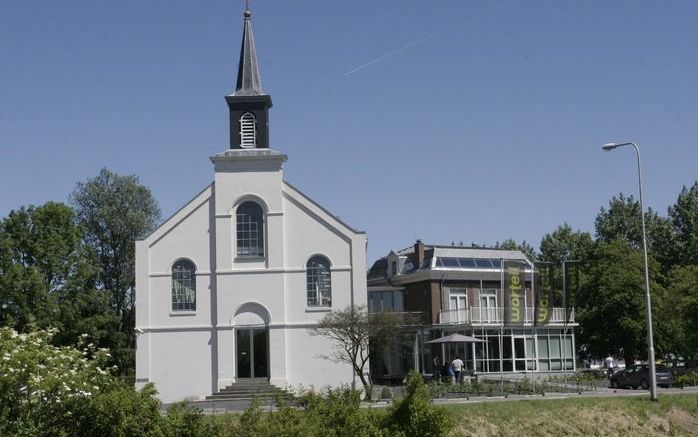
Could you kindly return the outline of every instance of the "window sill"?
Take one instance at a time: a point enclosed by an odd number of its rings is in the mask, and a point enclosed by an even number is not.
[[[234,262],[261,262],[266,260],[267,259],[263,256],[237,256],[234,260]]]
[[[193,311],[187,310],[185,311],[171,311],[170,314],[171,317],[182,316],[194,316],[196,315],[196,311]]]
[[[333,309],[332,308],[328,306],[329,307],[306,307],[305,311],[308,312],[329,312]]]

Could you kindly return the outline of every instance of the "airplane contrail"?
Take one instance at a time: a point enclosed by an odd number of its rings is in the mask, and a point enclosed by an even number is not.
[[[434,38],[444,33],[448,32],[465,24],[470,19],[476,18],[483,13],[482,12],[466,18],[452,25],[433,32],[425,36],[404,45],[361,65],[350,70],[345,73],[345,76],[349,76],[355,73],[378,63],[417,45],[421,44]],[[507,1],[503,1],[499,6],[503,5]]]
[[[424,37],[420,38],[405,45],[389,52],[368,62],[357,67],[345,73],[346,77],[350,75],[386,59],[410,48],[434,38],[440,34],[445,32],[448,30],[444,29],[442,30],[436,31]]]

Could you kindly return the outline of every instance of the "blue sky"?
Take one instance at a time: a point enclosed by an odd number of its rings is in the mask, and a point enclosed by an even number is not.
[[[682,187],[698,179],[698,1],[494,1],[474,0],[310,1],[252,0],[253,23],[264,89],[274,98],[270,124],[271,147],[289,154],[284,178],[355,227],[368,231],[370,262],[391,250],[410,246],[417,237],[431,243],[470,242],[492,244],[510,237],[538,245],[542,236],[565,221],[579,229],[593,231],[593,219],[614,193],[637,193],[635,160],[630,148],[603,153],[599,146],[608,141],[638,141],[644,155],[645,203],[664,214]],[[241,0],[56,2],[0,0],[0,216],[23,205],[66,200],[76,182],[96,175],[101,167],[136,176],[152,190],[166,218],[212,180],[212,166],[208,157],[227,148],[228,115],[223,96],[233,91],[242,27]]]

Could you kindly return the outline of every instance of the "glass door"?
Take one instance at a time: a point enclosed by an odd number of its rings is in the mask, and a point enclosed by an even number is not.
[[[268,351],[267,328],[243,328],[236,331],[236,340],[237,378],[257,378],[268,377]]]
[[[482,290],[480,297],[480,306],[481,306],[483,322],[489,323],[493,323],[497,322],[496,297],[496,290],[491,289],[489,290]]]
[[[450,289],[449,294],[450,298],[449,307],[451,315],[453,321],[459,323],[466,322],[468,321],[467,312],[467,294],[465,289]]]

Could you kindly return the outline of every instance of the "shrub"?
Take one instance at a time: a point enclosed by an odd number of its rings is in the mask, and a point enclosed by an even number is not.
[[[679,376],[675,378],[674,385],[681,387],[688,386],[693,386],[698,385],[698,372],[690,372]]]
[[[169,408],[164,419],[164,428],[166,436],[207,437],[216,434],[217,428],[211,421],[207,421],[205,417],[201,414],[202,410],[184,402],[180,402],[173,405]]]
[[[73,412],[77,405],[84,405],[90,397],[113,388],[118,382],[111,374],[106,365],[110,355],[106,349],[96,349],[91,343],[85,345],[87,337],[82,337],[80,349],[68,347],[56,347],[50,343],[57,330],[39,331],[20,334],[9,328],[0,328],[0,435],[16,435],[20,434],[43,435],[58,435],[63,430],[71,434],[75,420]]]
[[[453,420],[446,409],[433,405],[429,390],[425,384],[422,376],[411,371],[407,378],[404,397],[396,400],[387,413],[384,419],[384,428],[391,431],[390,435],[411,436],[439,436],[446,435],[453,426]]]
[[[382,412],[360,409],[361,392],[347,388],[327,389],[320,394],[310,391],[300,394],[296,401],[299,408],[283,403],[278,410],[267,413],[263,412],[258,402],[254,402],[240,418],[239,422],[227,430],[218,430],[219,432],[230,431],[230,435],[254,437],[314,436],[321,437],[386,437],[390,435],[386,430],[381,429]]]
[[[155,397],[156,391],[153,385],[147,385],[141,391],[136,391],[133,387],[122,384],[118,387],[95,395],[82,405],[77,405],[74,413],[75,417],[74,428],[70,434],[75,434],[87,436],[98,435],[102,437],[111,436],[156,436],[163,435],[164,419],[160,412],[160,402]]]

